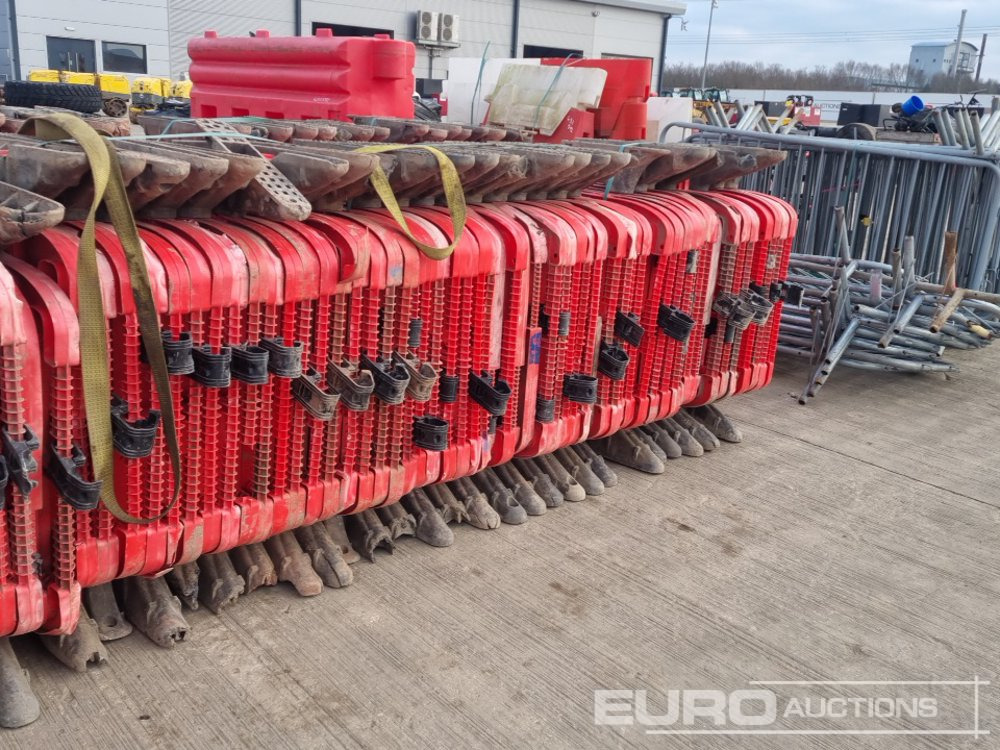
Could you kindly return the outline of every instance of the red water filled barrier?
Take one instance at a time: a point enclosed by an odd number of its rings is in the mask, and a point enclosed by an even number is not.
[[[68,222],[12,247],[0,258],[0,410],[3,424],[5,501],[0,518],[0,633],[71,633],[80,614],[80,589],[132,575],[154,575],[174,566],[329,518],[394,503],[418,487],[475,474],[489,465],[541,454],[661,419],[689,406],[764,386],[771,379],[784,280],[796,224],[794,212],[780,200],[744,191],[655,191],[625,195],[594,192],[575,199],[495,203],[470,207],[461,241],[445,261],[428,258],[384,209],[313,215],[305,222],[229,217],[139,222],[160,321],[184,466],[178,503],[149,525],[124,523],[104,508],[89,463],[76,308],[76,278],[80,225]],[[155,518],[174,495],[173,478],[122,246],[110,226],[99,224],[96,232],[101,285],[108,324],[117,493],[129,514]],[[442,247],[451,237],[452,216],[442,207],[403,208],[413,239]]]
[[[598,68],[607,71],[607,78],[597,107],[589,111],[593,117],[592,136],[585,133],[586,128],[560,126],[558,139],[550,139],[558,143],[570,138],[592,137],[631,141],[641,141],[646,139],[648,109],[647,104],[650,94],[650,83],[652,75],[652,60],[647,58],[635,59],[584,59],[542,58],[542,63],[546,65]]]
[[[390,39],[386,34],[369,37],[334,37],[329,29],[318,29],[313,37],[271,37],[267,30],[258,30],[253,37],[220,37],[213,30],[189,42],[192,116],[208,118],[254,116],[276,119],[320,119],[347,120],[349,115],[376,115],[412,118],[414,114],[413,100],[415,47],[411,42]]]

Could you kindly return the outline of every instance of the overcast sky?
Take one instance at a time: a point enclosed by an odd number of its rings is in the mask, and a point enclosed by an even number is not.
[[[713,23],[709,61],[739,59],[749,61],[777,62],[793,68],[832,64],[845,59],[880,63],[907,62],[912,42],[955,39],[962,8],[968,9],[965,38],[979,47],[983,33],[990,33],[983,66],[983,77],[1000,78],[1000,0],[718,0]],[[671,20],[667,50],[668,60],[702,63],[711,0],[687,0],[686,31],[682,31],[680,20]]]

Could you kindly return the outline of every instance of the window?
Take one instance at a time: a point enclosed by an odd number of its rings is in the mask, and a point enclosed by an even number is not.
[[[546,46],[525,44],[523,48],[523,58],[537,58],[552,57],[556,58],[579,57],[583,56],[582,50],[551,47]]]
[[[386,35],[391,38],[394,38],[394,30],[330,23],[315,22],[312,25],[313,35],[319,29],[324,28],[331,29],[335,37],[349,36],[360,37],[368,37],[378,35]]]
[[[62,71],[83,72],[93,73],[96,69],[95,62],[95,43],[91,40],[57,37],[46,37],[48,68]]]
[[[102,42],[103,69],[112,72],[143,74],[147,73],[146,47],[142,45],[112,42]]]

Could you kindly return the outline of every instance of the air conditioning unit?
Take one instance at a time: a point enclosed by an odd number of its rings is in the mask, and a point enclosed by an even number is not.
[[[445,44],[459,44],[459,16],[454,14],[445,13],[441,13],[439,17],[439,27],[438,40]]]
[[[439,13],[427,11],[418,11],[417,16],[417,25],[415,37],[418,44],[423,43],[436,43],[439,38]]]

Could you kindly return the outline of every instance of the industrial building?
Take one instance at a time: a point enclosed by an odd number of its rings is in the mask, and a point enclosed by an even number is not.
[[[971,74],[976,72],[979,55],[979,47],[967,41],[962,40],[960,48],[955,39],[951,41],[929,41],[912,44],[909,62],[911,74],[928,82],[937,75],[949,74],[958,47],[956,71],[958,75]]]
[[[576,54],[588,57],[647,57],[654,60],[653,75],[659,75],[670,17],[684,14],[686,4],[669,0],[605,0],[596,3],[577,0],[377,0],[354,4],[321,0],[274,3],[263,0],[217,0],[209,4],[195,0],[47,0],[43,3],[8,0],[8,11],[0,22],[0,77],[23,79],[32,68],[49,68],[176,77],[188,69],[187,42],[210,28],[222,35],[241,36],[263,28],[275,35],[310,35],[318,28],[331,28],[335,35],[365,36],[380,33],[418,43],[416,71],[417,79],[444,79],[447,55],[507,57],[559,56]]]

